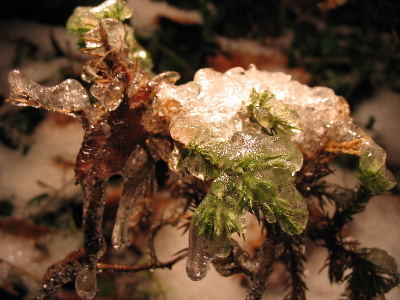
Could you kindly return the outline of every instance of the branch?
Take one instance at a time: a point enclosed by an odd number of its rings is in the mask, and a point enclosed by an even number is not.
[[[85,255],[85,248],[81,248],[76,250],[70,254],[64,259],[59,261],[50,267],[47,271],[41,283],[41,286],[37,300],[48,300],[53,299],[58,289],[63,285],[69,282],[74,281],[76,277],[76,273],[82,269],[82,261]]]
[[[239,246],[238,242],[232,239],[230,240],[231,246],[231,252],[226,258],[214,258],[212,262],[217,271],[223,276],[229,276],[235,273],[244,273],[248,280],[248,286],[246,300],[258,300],[262,298],[266,285],[273,270],[273,265],[277,257],[281,255],[282,249],[280,240],[283,233],[279,230],[274,231],[266,222],[264,226],[268,226],[268,235],[264,240],[262,245],[258,251],[255,258],[251,258],[246,251],[245,251]]]

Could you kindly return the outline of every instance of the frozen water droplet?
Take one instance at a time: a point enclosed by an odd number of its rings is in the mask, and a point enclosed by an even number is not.
[[[75,283],[75,286],[78,296],[83,299],[92,299],[96,296],[97,290],[97,286],[96,271],[94,270],[82,269],[77,275]]]
[[[194,281],[199,281],[203,279],[207,275],[210,258],[207,252],[207,248],[205,238],[204,236],[199,236],[197,225],[196,226],[193,222],[190,227],[189,236],[189,249],[187,258],[186,269],[187,274],[190,279]]]
[[[372,173],[372,174],[377,172],[377,171],[385,166],[386,154],[384,150],[379,146],[376,144],[372,142],[367,142],[361,149],[361,154],[359,164],[360,169]]]

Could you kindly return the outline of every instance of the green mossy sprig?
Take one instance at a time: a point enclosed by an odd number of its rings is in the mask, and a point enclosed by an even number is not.
[[[279,134],[292,136],[294,132],[300,130],[299,125],[299,117],[295,109],[289,105],[285,104],[277,104],[273,105],[270,100],[276,96],[267,90],[258,93],[253,87],[250,97],[251,104],[247,107],[250,121],[261,126],[262,132],[271,136]]]
[[[81,48],[85,48],[87,45],[84,39],[85,34],[96,27],[102,19],[110,18],[118,20],[122,22],[133,16],[133,9],[123,0],[108,0],[95,7],[77,7],[67,22],[66,26],[69,32],[79,37],[77,43]],[[142,70],[144,70],[150,73],[153,67],[153,63],[149,53],[137,42],[134,32],[134,28],[128,24],[124,24],[125,34],[125,51],[127,52],[127,56],[133,61],[137,60]]]
[[[399,285],[400,282],[400,278],[395,259],[389,255],[386,251],[378,248],[360,248],[355,251],[352,260],[352,272],[343,279],[347,280],[346,289],[346,293],[349,300],[365,300],[372,299],[377,296],[386,294],[388,292],[393,288]]]
[[[122,22],[131,17],[133,13],[133,9],[123,0],[109,0],[104,2],[98,6],[94,7],[86,7],[80,6],[76,8],[71,16],[67,22],[67,28],[72,34],[77,35],[82,37],[88,31],[96,27],[100,20],[107,18],[111,18],[116,19]]]
[[[244,233],[244,213],[248,211],[255,215],[259,221],[265,219],[269,222],[274,223],[278,222],[280,227],[288,234],[298,234],[302,232],[307,224],[308,216],[307,207],[304,199],[293,184],[293,174],[302,166],[302,155],[287,136],[281,135],[271,136],[264,134],[236,132],[228,142],[215,141],[207,138],[206,129],[203,137],[199,137],[193,144],[188,146],[193,150],[186,152],[187,156],[182,158],[182,163],[192,174],[207,179],[214,179],[209,193],[196,209],[192,220],[199,228],[199,233],[204,235],[210,240],[218,239],[229,240],[230,235],[235,232],[241,235]]]
[[[250,103],[247,108],[247,114],[243,123],[250,121],[250,125],[244,127],[244,131],[236,132],[229,141],[222,141],[209,128],[198,126],[197,136],[181,154],[181,164],[186,167],[191,174],[204,180],[214,180],[208,194],[198,207],[194,213],[192,222],[199,227],[198,232],[211,241],[215,239],[228,241],[231,234],[235,232],[242,236],[245,230],[244,215],[246,211],[252,213],[259,221],[266,220],[271,223],[278,223],[284,232],[290,235],[299,234],[304,230],[308,220],[308,213],[306,204],[304,199],[293,184],[294,174],[302,167],[303,157],[301,153],[290,139],[293,131],[298,129],[298,116],[294,109],[288,105],[269,102],[275,96],[267,90],[259,93],[254,88],[250,95]],[[258,128],[255,133],[252,127]]]

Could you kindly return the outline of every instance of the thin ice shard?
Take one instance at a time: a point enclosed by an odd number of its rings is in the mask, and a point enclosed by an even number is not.
[[[118,249],[119,248],[128,246],[133,242],[129,230],[134,224],[135,220],[138,219],[136,215],[143,211],[143,202],[147,200],[147,196],[151,195],[152,193],[151,179],[153,170],[149,163],[147,154],[145,150],[138,146],[133,152],[130,157],[123,173],[124,183],[123,191],[120,200],[116,220],[112,236],[112,242],[114,247]]]

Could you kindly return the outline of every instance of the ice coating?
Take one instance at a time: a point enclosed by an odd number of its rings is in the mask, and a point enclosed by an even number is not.
[[[396,183],[393,174],[387,169],[385,164],[386,158],[386,154],[384,150],[378,145],[371,141],[367,141],[361,146],[360,153],[360,161],[359,163],[361,174],[360,178],[364,185],[366,185],[372,192],[376,194],[380,194],[385,192],[391,189]]]
[[[215,256],[223,256],[228,255],[230,235],[235,232],[242,236],[245,231],[244,213],[249,210],[261,220],[260,211],[270,223],[278,222],[281,228],[289,235],[301,233],[307,225],[308,217],[307,205],[302,195],[298,192],[293,183],[293,174],[301,168],[303,160],[301,152],[296,148],[288,135],[281,135],[271,136],[264,134],[245,132],[237,132],[227,141],[212,139],[207,128],[200,131],[194,141],[199,144],[189,144],[196,151],[184,158],[183,164],[193,175],[203,179],[214,179],[209,192],[196,209],[192,217],[189,235],[189,254],[187,260],[187,273],[192,280],[200,280],[205,276],[208,264]]]
[[[132,9],[124,0],[108,0],[95,7],[77,7],[74,11],[73,15],[68,19],[67,28],[71,33],[77,35],[82,38],[88,33],[85,43],[87,48],[92,50],[93,55],[97,50],[95,48],[102,45],[100,36],[95,34],[99,33],[107,35],[106,39],[108,46],[107,51],[119,49],[118,54],[123,48],[130,60],[137,61],[143,70],[150,72],[153,65],[149,54],[137,41],[134,34],[134,30],[131,26],[121,23],[126,19],[131,17],[133,13]],[[95,30],[101,22],[105,23],[101,26],[107,30],[104,31]],[[95,32],[89,33],[92,29]],[[104,22],[104,20],[109,20]]]
[[[63,113],[67,113],[75,116],[85,114],[88,119],[94,122],[95,116],[95,112],[89,101],[89,98],[86,91],[80,83],[73,79],[66,80],[59,84],[52,87],[44,87],[36,83],[30,79],[24,74],[17,70],[15,70],[9,73],[10,93],[10,99],[7,100],[14,104],[22,106],[30,106],[44,108]]]
[[[221,141],[227,140],[236,132],[242,130],[241,121],[236,115],[242,106],[244,101],[248,95],[243,90],[243,86],[241,82],[231,76],[214,71],[210,69],[202,69],[197,72],[193,82],[181,86],[169,85],[163,85],[157,94],[157,100],[154,104],[155,110],[160,116],[165,116],[171,120],[170,132],[173,138],[185,144],[191,140],[193,134],[197,131],[196,126],[200,125],[209,129],[214,138],[221,138]]]
[[[137,67],[137,63],[128,58],[127,52],[131,46],[125,40],[127,33],[126,28],[118,19],[108,18],[101,20],[96,27],[86,33],[83,37],[86,45],[85,52],[93,56],[93,59],[86,64],[82,75],[82,79],[93,84],[90,89],[91,94],[98,100],[102,108],[111,111],[117,109],[123,100],[124,95],[130,98],[134,96],[137,91],[147,80],[147,74]]]
[[[190,150],[181,162],[191,174],[203,180],[212,178],[213,182],[209,192],[194,212],[190,229],[189,253],[187,261],[187,274],[193,280],[200,280],[206,275],[209,261],[216,255],[211,248],[219,252],[225,247],[217,241],[227,241],[233,232],[244,233],[245,226],[239,222],[245,211],[249,211],[259,218],[261,211],[268,222],[279,223],[282,230],[288,234],[301,234],[308,222],[308,212],[306,202],[293,183],[294,174],[302,167],[304,154],[307,158],[318,159],[321,153],[347,153],[360,156],[360,178],[365,187],[374,193],[380,193],[388,190],[395,184],[393,176],[385,167],[385,152],[365,133],[352,122],[347,102],[330,89],[322,87],[309,87],[292,80],[290,76],[282,73],[273,73],[257,70],[253,65],[247,70],[236,67],[223,74],[209,69],[202,69],[197,72],[192,82],[179,86],[164,84],[159,89],[153,103],[154,112],[169,122],[171,136]]]
[[[123,24],[117,20],[112,18],[105,18],[107,19],[102,19],[96,27],[86,33],[85,38],[86,47],[87,47],[86,51],[90,52],[91,55],[104,55],[110,48],[118,54],[124,49],[124,45],[125,31]]]
[[[181,86],[166,85],[158,91],[156,108],[161,115],[168,115],[171,119],[171,131],[176,132],[174,136],[186,142],[178,133],[180,129],[185,130],[185,124],[197,123],[205,126],[214,127],[217,123],[222,127],[228,127],[232,123],[230,119],[234,118],[244,107],[250,104],[250,95],[253,88],[258,92],[267,90],[276,96],[271,101],[271,105],[289,105],[295,108],[300,118],[299,123],[301,129],[292,139],[308,154],[314,154],[329,141],[334,140],[339,143],[351,141],[362,137],[364,133],[353,124],[349,114],[349,109],[345,100],[335,95],[331,89],[320,87],[311,88],[291,79],[290,75],[257,70],[253,65],[247,70],[238,67],[229,70],[224,74],[208,69],[202,69],[197,72],[193,81]],[[229,129],[226,140],[236,131],[241,131],[240,125],[233,129]],[[187,115],[187,120],[180,119],[180,115]]]
[[[244,168],[251,170],[258,169],[266,169],[266,166],[279,166],[288,170],[292,173],[294,173],[300,169],[303,163],[303,158],[298,149],[290,145],[290,141],[289,137],[280,135],[276,136],[267,136],[249,133],[238,132],[231,138],[231,146],[226,148],[224,157],[227,157],[227,164],[229,164],[231,169]],[[246,159],[252,157],[252,162],[248,164],[243,163]]]
[[[75,282],[75,285],[76,291],[78,295],[81,299],[88,300],[92,299],[96,296],[97,290],[97,286],[96,271],[94,270],[90,270],[86,268],[78,272]]]
[[[199,231],[199,226],[195,224],[191,224],[189,231],[189,245],[186,266],[186,272],[189,278],[194,281],[199,281],[203,279],[207,274],[209,269],[209,264],[214,257],[224,257],[229,254],[229,251],[225,251],[230,248],[226,248],[228,241],[224,239],[215,241],[211,244]]]
[[[83,30],[89,30],[96,26],[99,21],[104,18],[113,18],[122,21],[132,16],[133,12],[132,8],[127,5],[125,1],[119,0],[108,0],[95,7],[77,7],[74,11],[73,15],[68,19],[67,23],[67,27],[69,31],[75,32]]]
[[[384,151],[361,129],[353,123],[347,102],[341,97],[336,95],[331,89],[323,87],[309,87],[291,79],[290,75],[278,72],[258,71],[255,66],[251,66],[246,70],[239,67],[231,69],[223,74],[209,69],[202,69],[197,72],[193,81],[183,85],[177,86],[166,84],[159,89],[154,105],[156,113],[170,120],[170,128],[172,137],[186,145],[197,140],[200,132],[208,131],[207,135],[203,140],[207,139],[223,141],[229,140],[235,132],[241,131],[243,127],[242,121],[247,117],[246,109],[251,103],[251,94],[253,89],[259,93],[267,90],[275,96],[268,102],[278,115],[281,108],[287,114],[286,118],[294,120],[301,130],[295,131],[292,140],[306,157],[317,158],[322,151],[337,153],[346,153],[361,156],[360,166],[361,172],[365,175],[383,177],[374,184],[375,179],[361,180],[372,190],[379,190],[374,185],[384,184],[388,190],[395,185],[394,178],[384,165]],[[255,111],[255,117],[268,123],[268,119],[265,112]],[[290,108],[294,108],[300,119],[294,119]],[[383,168],[372,167],[373,172],[369,171],[373,165],[379,165]],[[377,153],[372,156],[371,152]]]

